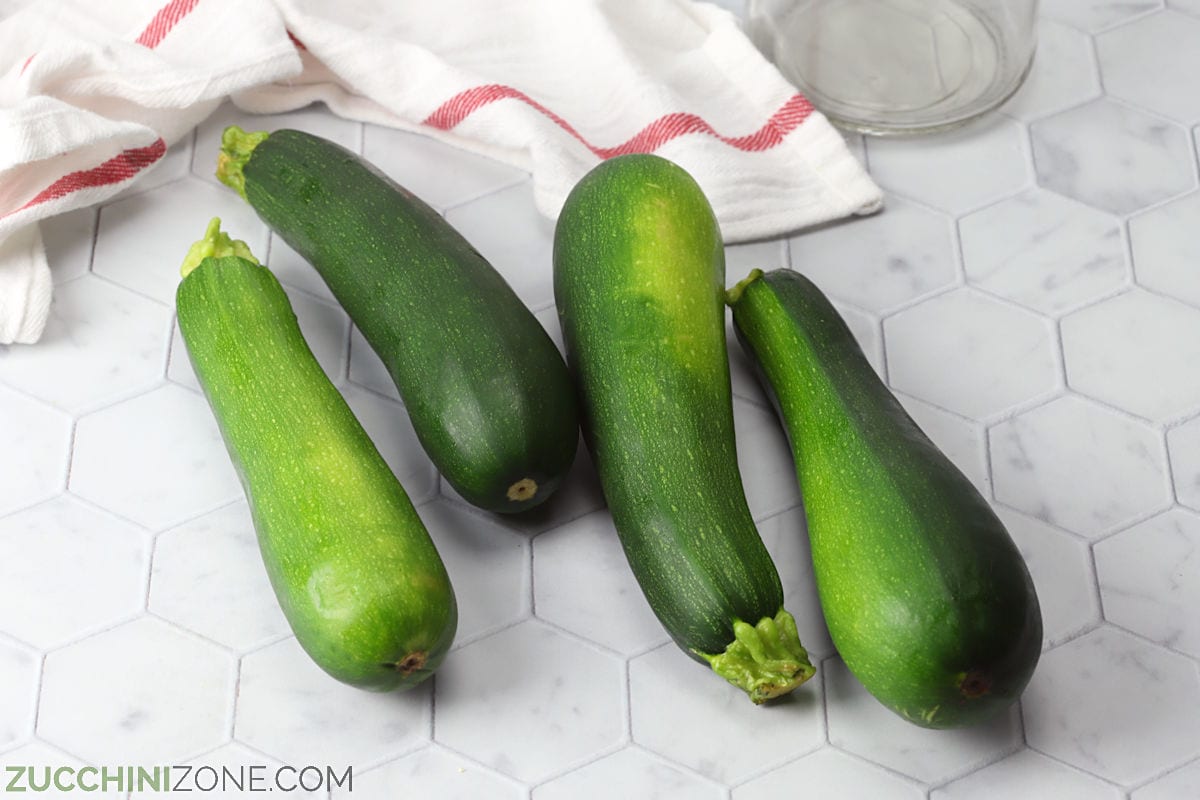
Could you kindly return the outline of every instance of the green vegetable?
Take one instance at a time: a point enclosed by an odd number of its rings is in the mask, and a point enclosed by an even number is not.
[[[780,579],[751,519],[737,465],[724,322],[724,261],[722,241],[710,206],[691,176],[670,162],[652,155],[629,155],[606,161],[586,175],[567,198],[556,228],[554,248],[555,295],[570,362],[581,391],[585,434],[627,558],[652,608],[679,646],[760,702],[788,692],[814,674],[789,613],[784,610]]]
[[[243,242],[230,241],[214,218],[204,239],[191,247],[176,296],[179,327],[199,382],[210,404],[249,501],[263,559],[276,596],[300,644],[319,666],[338,680],[364,688],[383,691],[413,686],[432,674],[451,645],[457,622],[456,600],[441,559],[410,500],[343,399],[321,369],[302,336],[286,294],[274,276],[254,259]]]
[[[923,727],[944,728],[976,724],[1008,706],[1024,689],[1040,656],[1042,633],[1039,605],[1027,567],[1004,527],[975,487],[925,436],[874,372],[836,310],[810,281],[791,270],[755,271],[727,294],[738,335],[776,401],[791,442],[807,518],[818,593],[833,642],[848,667],[877,699],[905,718]]]
[[[386,366],[398,388],[421,444],[444,476],[468,502],[491,511],[518,512],[540,504],[553,493],[572,464],[578,441],[577,407],[566,366],[549,336],[496,270],[434,210],[354,154],[327,140],[292,129],[248,134],[232,126],[224,132],[217,177],[243,195],[267,224],[315,267]]]

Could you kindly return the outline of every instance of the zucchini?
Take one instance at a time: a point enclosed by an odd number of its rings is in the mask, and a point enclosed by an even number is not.
[[[1039,603],[1026,565],[1000,520],[973,485],[922,432],[870,366],[843,319],[813,283],[792,270],[754,271],[727,294],[737,334],[774,400],[792,445],[807,521],[819,598],[833,642],[849,669],[878,700],[904,718],[923,727],[946,728],[977,724],[1008,706],[1023,691],[1038,661],[1043,637]]]
[[[412,687],[432,674],[451,645],[457,624],[457,602],[442,560],[403,488],[308,348],[283,288],[269,270],[259,265],[243,242],[232,242],[213,219],[203,240],[194,244],[184,264],[176,301],[179,327],[196,375],[214,414],[248,499],[266,571],[284,613],[301,646],[321,668],[338,680],[363,688],[382,691]]]
[[[737,463],[724,319],[724,251],[714,215],[700,188],[683,169],[658,156],[639,154],[610,159],[591,170],[568,195],[556,226],[553,255],[555,296],[571,368],[580,390],[584,432],[627,559],[652,609],[680,648],[747,692],[755,703],[789,692],[814,673],[791,616],[784,608],[779,575],[751,519]]]
[[[399,391],[422,446],[443,475],[465,500],[483,509],[506,513],[530,509],[551,496],[572,464],[579,436],[576,402],[565,363],[548,334],[495,269],[433,209],[349,151],[325,139],[294,130],[250,133],[233,126],[224,131],[217,175],[219,179],[239,192],[274,231],[313,265],[386,366]]]

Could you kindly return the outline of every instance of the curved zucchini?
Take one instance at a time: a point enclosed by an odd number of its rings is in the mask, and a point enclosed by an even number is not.
[[[450,581],[433,543],[406,494],[343,399],[321,369],[302,336],[286,294],[270,271],[259,265],[243,243],[230,241],[214,218],[205,237],[190,250],[177,293],[178,323],[193,366],[213,412],[248,499],[267,573],[280,604],[300,644],[320,667],[342,682],[381,691],[411,687],[431,675],[449,648],[457,626],[457,607]]]
[[[495,269],[434,210],[354,154],[325,139],[294,130],[251,134],[231,126],[224,133],[217,177],[240,193],[272,229],[314,266],[385,365],[399,391],[422,446],[447,480],[469,503],[494,512],[517,512],[539,505],[553,493],[572,464],[579,438],[576,402],[564,361],[545,330]]]
[[[818,594],[833,641],[847,666],[882,704],[921,727],[944,728],[975,724],[1000,711],[1020,696],[1041,654],[1042,626],[1038,601],[1027,567],[999,519],[976,489],[921,431],[874,371],[836,310],[811,281],[790,270],[756,271],[729,292],[736,332],[776,403],[792,445],[807,518]]]
[[[780,579],[751,518],[737,465],[724,322],[724,256],[721,238],[710,206],[694,180],[678,166],[653,155],[629,155],[606,161],[586,175],[567,198],[556,227],[554,249],[555,294],[570,363],[581,391],[585,435],[627,558],[651,607],[679,646],[760,702],[790,691],[814,673],[789,613],[784,610]]]

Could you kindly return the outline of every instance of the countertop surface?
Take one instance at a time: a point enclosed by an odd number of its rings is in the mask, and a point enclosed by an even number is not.
[[[884,213],[770,241],[727,248],[730,284],[754,267],[789,265],[809,275],[836,301],[874,365],[922,427],[994,504],[1029,563],[1043,607],[1046,649],[1021,703],[982,728],[936,732],[910,726],[875,702],[840,663],[821,621],[792,464],[781,431],[734,342],[731,347],[739,457],[748,497],[819,673],[784,702],[760,708],[677,650],[650,612],[626,564],[586,456],[549,506],[519,520],[479,514],[460,501],[425,458],[383,368],[313,271],[212,176],[219,130],[233,121],[252,128],[302,127],[356,149],[437,208],[489,258],[557,339],[550,264],[552,224],[534,211],[529,175],[417,136],[340,120],[322,108],[257,119],[225,106],[176,147],[152,174],[103,207],[76,211],[43,224],[57,291],[43,342],[0,349],[0,765],[191,765],[352,766],[354,796],[440,798],[1056,798],[1200,798],[1200,207],[1195,126],[1200,120],[1200,2],[1046,0],[1033,75],[1003,112],[938,138],[849,141],[888,195]],[[302,654],[276,605],[259,558],[245,501],[174,324],[174,293],[182,254],[214,214],[259,254],[286,286],[312,348],[414,499],[449,568],[462,612],[458,640],[435,680],[403,695],[372,695],[334,683]]]

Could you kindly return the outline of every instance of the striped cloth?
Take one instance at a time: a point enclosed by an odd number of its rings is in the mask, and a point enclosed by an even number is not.
[[[732,14],[693,0],[643,0],[617,3],[598,0],[462,0],[372,2],[368,0],[136,0],[111,3],[77,0],[9,1],[0,5],[17,8],[0,22],[0,343],[37,341],[46,320],[52,287],[36,221],[111,197],[144,173],[227,96],[248,112],[278,113],[320,101],[344,117],[420,132],[532,172],[538,209],[554,218],[573,184],[600,160],[628,152],[655,152],[677,162],[694,175],[712,202],[727,242],[770,236],[880,207],[880,192],[849,153],[837,132],[751,45]]]

